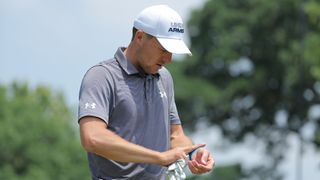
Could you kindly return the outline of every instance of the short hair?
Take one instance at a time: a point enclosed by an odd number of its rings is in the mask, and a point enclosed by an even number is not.
[[[132,36],[131,41],[135,40],[134,39],[135,33],[136,35],[137,30],[134,26],[132,29]]]
[[[131,41],[133,41],[136,33],[138,30],[137,28],[133,27],[132,30],[132,36]],[[155,37],[149,34],[144,32],[147,36],[147,37],[151,39],[151,38]]]

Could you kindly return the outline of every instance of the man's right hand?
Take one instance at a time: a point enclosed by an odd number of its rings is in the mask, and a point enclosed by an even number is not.
[[[197,145],[193,145],[182,147],[177,147],[167,151],[160,153],[160,165],[164,166],[168,166],[173,163],[177,161],[179,159],[184,159],[188,158],[187,154],[193,150],[198,148],[203,147],[206,145],[204,144],[195,144]]]

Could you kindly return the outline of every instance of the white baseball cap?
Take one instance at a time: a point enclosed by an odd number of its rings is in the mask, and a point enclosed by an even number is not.
[[[187,54],[192,55],[192,54],[186,45],[183,40],[184,31],[182,19],[177,12],[166,5],[157,5],[151,6],[145,9],[138,15],[134,21],[134,26],[136,29],[144,31],[146,33],[156,37],[160,44],[168,51],[174,54]]]

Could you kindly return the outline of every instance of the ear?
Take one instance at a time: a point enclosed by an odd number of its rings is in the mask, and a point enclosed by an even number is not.
[[[144,32],[140,30],[138,30],[135,35],[134,40],[139,41],[140,42],[143,38],[143,36]]]

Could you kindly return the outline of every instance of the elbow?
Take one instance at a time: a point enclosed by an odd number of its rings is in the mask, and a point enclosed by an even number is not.
[[[81,138],[81,143],[83,148],[88,152],[92,152],[94,153],[97,147],[98,142],[97,141],[95,137],[93,136],[95,135],[82,135]]]
[[[96,153],[100,149],[102,148],[105,140],[103,139],[106,129],[106,124],[100,120],[96,118],[90,117],[85,117],[81,119],[79,123],[80,125],[80,135],[82,147],[88,152]]]

